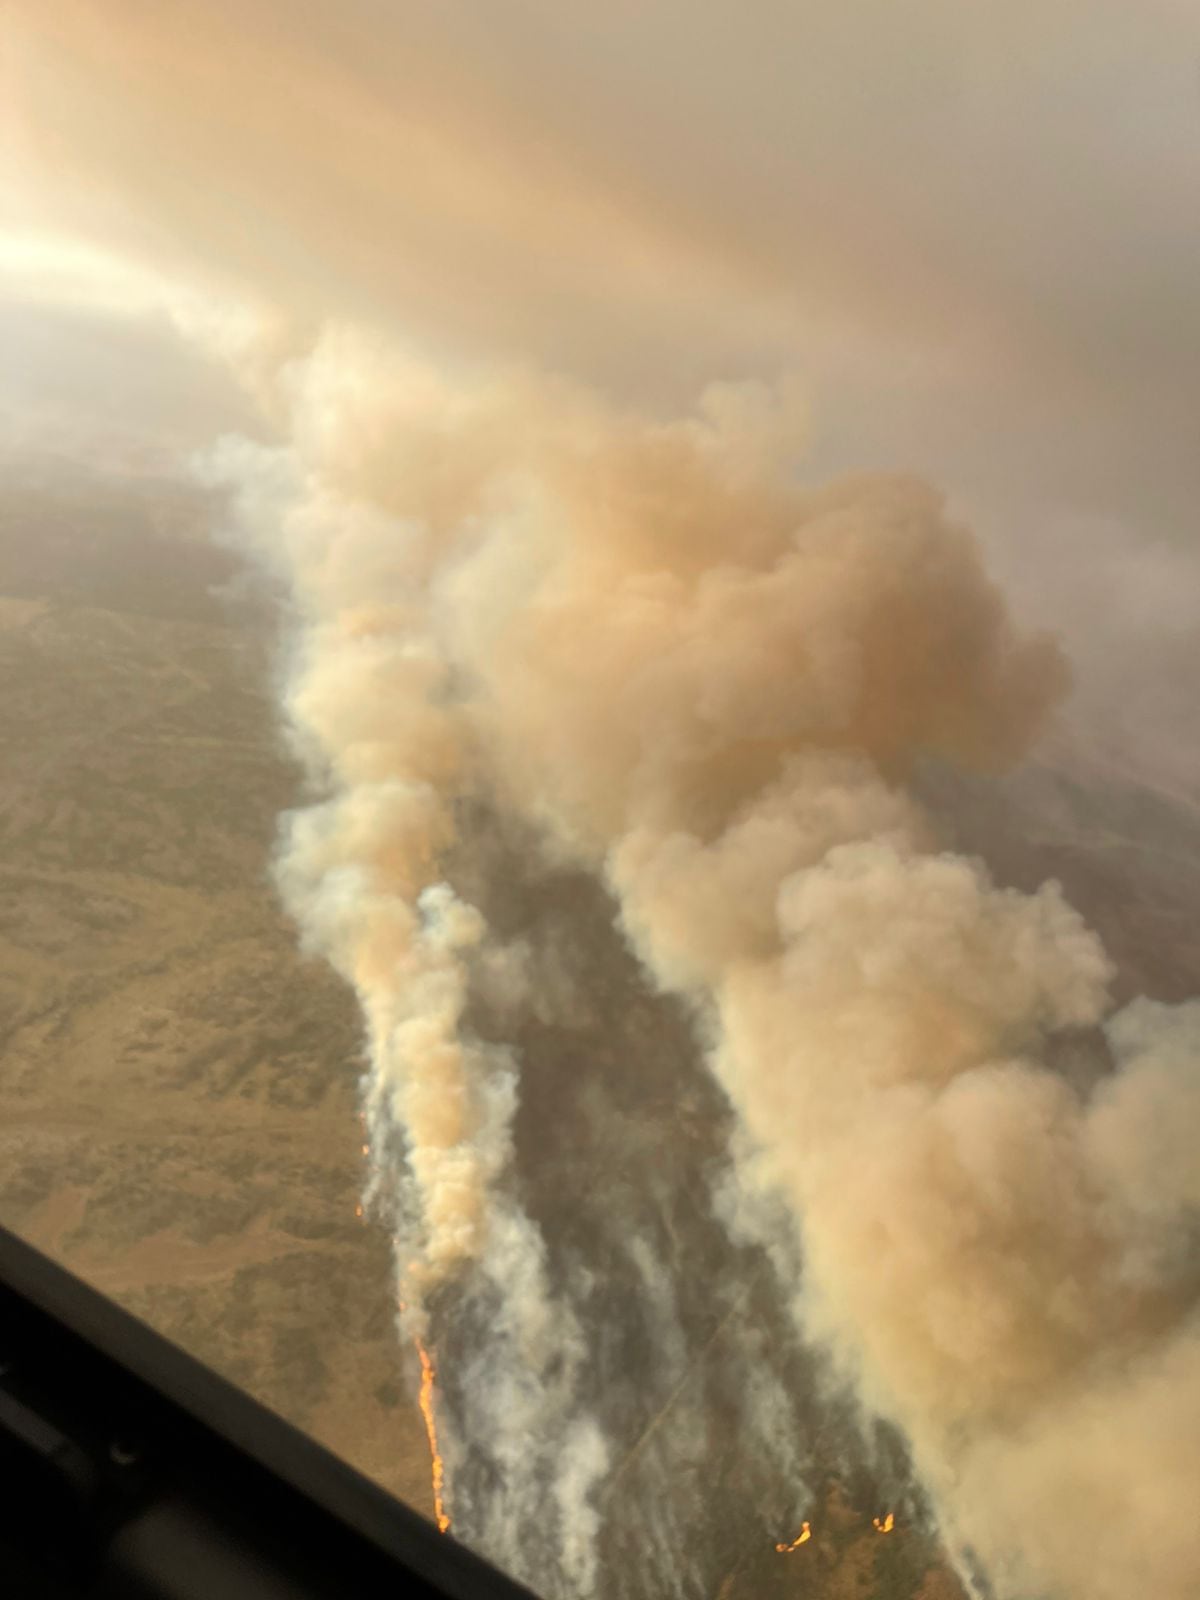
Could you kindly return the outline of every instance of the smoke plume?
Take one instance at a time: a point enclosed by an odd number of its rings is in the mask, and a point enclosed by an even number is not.
[[[924,759],[989,773],[1018,759],[1067,685],[1055,643],[1017,633],[970,537],[923,482],[870,476],[808,488],[796,476],[804,409],[790,388],[711,387],[694,415],[672,422],[615,410],[579,388],[518,373],[448,377],[337,332],[284,374],[292,444],[278,451],[227,441],[210,469],[236,489],[241,527],[288,578],[298,625],[285,691],[289,722],[318,792],[285,830],[280,879],[308,938],[357,988],[372,1056],[367,1101],[376,1193],[392,1207],[413,1327],[429,1294],[470,1267],[494,1284],[525,1386],[492,1404],[502,1479],[521,1470],[521,1444],[553,1415],[575,1586],[590,1584],[584,1509],[606,1469],[604,1444],[574,1407],[579,1344],[547,1284],[539,1240],[506,1179],[519,1064],[464,1025],[469,976],[488,948],[488,929],[443,877],[462,801],[477,796],[536,825],[546,853],[600,873],[616,897],[622,928],[656,986],[684,997],[742,1129],[741,1183],[785,1204],[804,1259],[795,1313],[873,1413],[904,1430],[952,1550],[1002,1597],[1123,1600],[1151,1580],[1159,1600],[1186,1600],[1200,1583],[1191,1497],[1200,1473],[1196,1138],[1200,1131],[1200,1006],[1110,1008],[1106,952],[1053,882],[1028,895],[994,885],[983,862],[946,854],[907,784]],[[1054,1069],[1056,1044],[1102,1027],[1113,1070],[1087,1094]]]

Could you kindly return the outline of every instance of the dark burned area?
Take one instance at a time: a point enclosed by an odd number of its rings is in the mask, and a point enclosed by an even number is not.
[[[682,1581],[681,1593],[759,1596],[869,1594],[886,1600],[961,1593],[942,1559],[901,1439],[889,1427],[862,1418],[821,1357],[800,1343],[777,1272],[763,1247],[736,1243],[716,1210],[735,1116],[705,1064],[692,1018],[677,997],[653,993],[615,925],[615,904],[595,876],[554,865],[532,834],[483,806],[460,807],[460,847],[447,872],[457,891],[481,909],[496,940],[522,943],[535,990],[542,972],[560,1003],[538,1010],[489,1006],[486,994],[477,996],[468,1023],[479,1038],[513,1048],[520,1070],[513,1183],[546,1242],[551,1282],[574,1303],[587,1345],[583,1405],[601,1420],[611,1449],[608,1473],[597,1497],[603,1510],[599,1562],[604,1594],[648,1600]],[[430,1307],[443,1404],[464,1447],[453,1478],[459,1526],[469,1538],[472,1507],[484,1504],[497,1472],[455,1374],[469,1372],[494,1308],[487,1289],[468,1281],[438,1291]],[[771,1423],[792,1453],[791,1472],[781,1472],[777,1452],[750,1446],[743,1429],[747,1387],[766,1376],[780,1407]],[[651,1305],[635,1252],[643,1246],[656,1268],[671,1325],[664,1340],[662,1299]],[[552,1558],[556,1537],[552,1482],[546,1481],[545,1555],[533,1561],[535,1571]],[[812,1540],[786,1559],[775,1547],[796,1535],[803,1517],[813,1521]],[[894,1537],[879,1537],[871,1520],[892,1510],[899,1526]]]

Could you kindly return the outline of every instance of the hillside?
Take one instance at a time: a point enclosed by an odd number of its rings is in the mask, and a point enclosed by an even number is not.
[[[362,1163],[356,1105],[360,1034],[351,996],[322,963],[303,959],[269,885],[269,857],[278,813],[301,796],[301,778],[281,748],[269,693],[269,616],[245,595],[235,560],[200,537],[204,508],[181,490],[149,480],[135,490],[61,480],[8,488],[0,514],[0,1054],[0,1218],[421,1509],[430,1510],[428,1451],[408,1354],[395,1340],[388,1239],[355,1217]],[[518,1180],[564,1284],[588,1267],[589,1398],[613,1446],[601,1545],[606,1595],[635,1600],[693,1591],[725,1600],[950,1600],[961,1592],[939,1556],[898,1442],[881,1434],[866,1452],[854,1416],[791,1337],[781,1295],[760,1253],[732,1244],[712,1208],[730,1131],[728,1112],[698,1061],[686,1018],[672,1002],[650,995],[611,926],[611,907],[594,882],[528,862],[521,840],[480,815],[453,870],[503,936],[527,941],[541,988],[533,1012],[513,1020],[477,996],[474,1024],[520,1048],[523,1090],[516,1130]],[[1172,999],[1200,990],[1200,804],[1076,749],[1062,735],[1021,771],[995,784],[928,770],[921,785],[949,846],[986,855],[1001,880],[1028,887],[1052,874],[1102,933],[1120,966],[1120,990]],[[457,1379],[482,1331],[451,1297],[435,1307],[446,1416],[468,1442],[458,1465],[459,1533],[471,1538],[471,1504],[487,1491],[487,1441],[472,1441],[469,1399]],[[759,1456],[745,1430],[752,1399],[774,1444]]]

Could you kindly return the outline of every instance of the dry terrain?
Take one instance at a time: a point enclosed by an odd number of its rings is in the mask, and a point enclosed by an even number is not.
[[[362,1165],[356,1108],[359,1038],[352,1000],[321,962],[302,960],[269,886],[268,861],[276,814],[295,795],[297,776],[278,748],[258,640],[244,608],[214,592],[233,572],[229,559],[185,538],[188,507],[164,490],[106,498],[91,484],[87,495],[9,492],[0,527],[0,1089],[0,1218],[417,1506],[428,1503],[428,1461],[423,1430],[394,1336],[387,1241],[354,1217]]]
[[[352,999],[322,962],[302,958],[268,880],[276,815],[301,796],[301,778],[280,745],[269,690],[269,609],[246,591],[236,561],[200,537],[204,507],[165,483],[110,487],[54,469],[5,491],[0,523],[0,1218],[422,1510],[431,1510],[427,1444],[414,1397],[413,1357],[395,1339],[387,1238],[355,1217],[363,1164],[356,1101],[361,1045]],[[687,1541],[713,1600],[951,1600],[960,1594],[928,1533],[898,1445],[883,1441],[866,1470],[850,1418],[822,1395],[765,1285],[761,1261],[731,1245],[712,1214],[710,1180],[721,1167],[729,1123],[674,1006],[647,995],[596,888],[566,873],[521,880],[520,841],[485,837],[459,866],[499,930],[551,953],[541,1005],[511,1026],[524,1063],[517,1165],[557,1266],[593,1268],[594,1401],[615,1448],[602,1548],[607,1594],[644,1600],[671,1593]],[[1200,988],[1200,809],[1192,796],[1169,794],[1064,748],[997,787],[927,773],[926,794],[954,844],[986,853],[1007,882],[1058,875],[1121,961],[1121,986],[1175,998]],[[797,1537],[797,1494],[739,1447],[741,1391],[755,1364],[776,1379],[802,1450],[812,1536],[787,1554],[774,1547]],[[441,1308],[447,1415],[470,1433],[453,1363],[474,1332]],[[664,1283],[673,1297],[670,1318],[645,1310]],[[468,1456],[460,1480],[466,1506],[477,1467]],[[898,1520],[884,1536],[871,1523],[891,1508]]]

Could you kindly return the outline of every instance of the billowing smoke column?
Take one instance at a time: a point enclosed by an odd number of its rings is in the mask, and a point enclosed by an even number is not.
[[[614,890],[625,932],[657,985],[685,996],[746,1135],[741,1182],[787,1199],[804,1256],[796,1313],[875,1412],[903,1428],[949,1537],[1004,1597],[1185,1600],[1200,1588],[1193,1494],[1200,1477],[1200,1355],[1196,1229],[1200,1196],[1200,1008],[1136,1004],[1108,1018],[1108,959],[1053,883],[1031,896],[995,887],[981,862],[945,855],[905,783],[923,757],[987,771],[1017,758],[1065,686],[1055,645],[1017,636],[969,538],[921,483],[869,477],[810,491],[791,475],[801,418],[791,391],[713,388],[695,417],[670,424],[612,412],[591,396],[545,380],[437,378],[418,363],[368,354],[347,335],[332,335],[286,379],[294,444],[282,454],[228,445],[220,471],[239,484],[243,520],[290,574],[302,627],[286,690],[292,726],[326,797],[291,819],[281,869],[293,909],[359,990],[371,1038],[371,1146],[385,1163],[402,1129],[414,1298],[469,1260],[504,1282],[515,1338],[524,1337],[534,1406],[569,1401],[570,1377],[538,1389],[544,1340],[563,1339],[538,1269],[538,1244],[504,1187],[514,1064],[463,1036],[465,977],[487,930],[439,879],[459,797],[478,792],[538,823],[549,851],[592,866]],[[1056,1038],[1103,1023],[1115,1070],[1086,1095],[1052,1069]],[[592,1434],[564,1476],[581,1506],[604,1469],[603,1449]]]
[[[429,1294],[473,1269],[473,1313],[487,1320],[490,1367],[471,1395],[475,1429],[491,1443],[496,1477],[488,1503],[472,1518],[480,1537],[498,1559],[523,1576],[552,1571],[524,1529],[533,1505],[552,1539],[562,1593],[587,1593],[594,1577],[596,1515],[588,1501],[608,1459],[600,1431],[574,1400],[585,1348],[570,1307],[549,1295],[542,1240],[506,1185],[516,1078],[508,1053],[465,1035],[469,972],[485,937],[484,919],[441,878],[442,859],[455,841],[455,800],[475,781],[453,671],[434,634],[428,598],[452,521],[398,524],[367,504],[353,503],[311,476],[307,454],[333,444],[321,430],[339,414],[310,418],[301,408],[296,421],[321,425],[293,451],[267,452],[240,439],[226,439],[202,468],[209,478],[237,487],[237,529],[289,586],[296,625],[282,683],[287,725],[316,791],[313,803],[285,817],[278,869],[280,887],[311,948],[324,954],[352,985],[362,1006],[369,1056],[364,1115],[370,1171],[365,1200],[394,1230],[401,1330],[416,1346],[439,1526],[448,1529],[441,1449],[454,1450],[434,1416],[434,1364],[427,1347]],[[514,981],[500,962],[492,981]],[[318,360],[309,379],[326,376]]]

